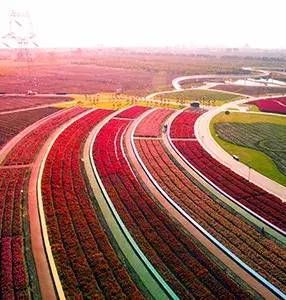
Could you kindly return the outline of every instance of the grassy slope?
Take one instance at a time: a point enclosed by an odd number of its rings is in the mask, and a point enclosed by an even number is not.
[[[275,181],[285,186],[286,186],[286,176],[282,174],[276,166],[272,159],[263,153],[259,151],[245,147],[243,147],[227,142],[223,140],[217,136],[214,128],[214,124],[220,122],[237,122],[246,123],[263,122],[267,122],[286,126],[286,118],[284,117],[240,113],[233,112],[228,115],[222,113],[216,116],[211,122],[210,127],[211,133],[214,138],[219,145],[226,151],[232,155],[234,154],[239,156],[241,162],[242,162],[251,168]]]
[[[179,92],[170,93],[163,96],[165,98],[175,100],[182,100],[190,102],[191,101],[204,101],[204,104],[208,105],[209,104],[218,106],[223,104],[227,102],[233,101],[242,97],[239,96],[234,94],[225,93],[208,90],[201,90],[197,89],[199,90],[190,90]],[[160,99],[160,95],[155,98]],[[211,103],[208,103],[208,100],[211,100]]]

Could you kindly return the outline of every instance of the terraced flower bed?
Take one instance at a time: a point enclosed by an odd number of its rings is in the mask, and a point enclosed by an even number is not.
[[[255,270],[279,288],[285,292],[286,290],[286,265],[285,261],[286,249],[280,246],[271,240],[264,237],[251,226],[246,223],[238,216],[232,213],[211,198],[196,186],[171,159],[164,148],[161,141],[155,140],[142,140],[136,140],[136,146],[145,164],[152,175],[164,191],[177,203],[195,220],[226,247],[234,253]],[[215,176],[219,177],[221,172],[217,172],[218,168],[213,172]]]
[[[118,114],[117,117],[121,118],[134,119],[136,118],[144,112],[148,110],[150,108],[148,107],[138,106],[135,106],[131,107]]]
[[[228,194],[259,215],[283,230],[286,230],[286,221],[285,204],[278,198],[268,193],[235,173],[217,161],[208,154],[197,141],[173,141],[176,147],[189,162],[220,188]]]
[[[0,99],[0,111],[7,111],[25,108],[33,107],[43,105],[47,105],[60,102],[69,101],[72,99],[68,97],[49,97],[27,96],[1,96]]]
[[[42,124],[33,130],[17,143],[15,147],[11,150],[7,156],[4,161],[4,165],[13,165],[28,164],[32,163],[37,153],[52,132],[61,125],[63,124],[73,117],[83,112],[84,109],[76,107],[65,111],[60,114],[46,121]]]
[[[285,143],[286,139],[286,121],[285,126],[281,125],[274,124],[268,123],[253,123],[249,124],[241,123],[230,123],[216,123],[214,127],[220,138],[231,143],[242,146],[247,147],[263,152],[270,157],[275,163],[281,172],[286,176],[286,147]]]
[[[141,121],[137,127],[135,132],[135,136],[156,137],[157,137],[161,134],[162,126],[163,122],[167,119],[167,117],[174,111],[170,109],[156,109],[155,111],[151,113]]]
[[[99,133],[96,138],[93,150],[93,155],[96,167],[107,192],[124,223],[144,253],[154,266],[161,274],[167,282],[182,299],[199,298],[217,299],[219,296],[226,299],[251,297],[247,292],[243,291],[197,247],[190,237],[178,228],[173,221],[156,203],[144,189],[132,171],[121,147],[123,135],[130,121],[126,120],[113,119],[104,126]]]
[[[24,129],[35,122],[49,115],[58,111],[60,109],[51,107],[42,108],[7,114],[0,115],[0,149],[12,138],[22,131]]]
[[[248,102],[248,104],[252,104],[256,105],[259,109],[260,111],[265,112],[275,113],[286,114],[286,97],[279,97],[275,98],[267,99],[262,99],[254,101]]]
[[[89,195],[82,171],[81,152],[82,146],[89,132],[94,126],[111,112],[107,110],[97,110],[76,121],[61,134],[53,146],[48,156],[46,163],[42,180],[42,189],[44,208],[47,222],[49,237],[56,264],[66,297],[72,299],[90,298],[95,299],[123,299],[129,297],[136,299],[142,299],[141,294],[131,279],[125,268],[118,258],[110,244],[107,235],[100,223],[91,199]]]
[[[29,174],[28,168],[10,169],[0,169],[0,299],[27,299],[33,296],[36,297],[33,285],[35,284],[36,274],[33,274],[33,279],[29,277],[29,272],[33,272],[33,263],[28,258],[31,254],[31,250],[26,240],[29,233],[29,227],[27,227],[27,206],[25,188]]]
[[[170,129],[170,136],[173,138],[193,138],[195,137],[194,132],[194,125],[197,119],[203,112],[202,110],[193,110],[195,111],[188,110],[190,111],[185,111],[179,114],[174,120]]]

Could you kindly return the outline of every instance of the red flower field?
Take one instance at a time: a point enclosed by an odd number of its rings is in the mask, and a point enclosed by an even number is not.
[[[124,299],[128,296],[135,299],[142,299],[140,293],[109,243],[106,233],[100,223],[94,206],[88,192],[81,163],[81,147],[90,130],[100,121],[112,111],[98,110],[82,118],[69,127],[62,133],[53,146],[47,160],[43,176],[42,189],[45,212],[47,220],[48,230],[51,246],[65,294],[69,298],[78,299],[83,297],[96,299],[109,298],[119,298]]]
[[[45,108],[36,109],[19,112],[11,113],[0,115],[0,148],[6,144],[10,139],[19,133],[24,129],[35,122],[53,113],[58,111],[59,109],[51,107],[47,107]]]
[[[61,114],[57,115],[46,121],[23,138],[9,153],[4,162],[5,165],[13,165],[28,164],[33,162],[35,156],[49,136],[55,129],[66,122],[73,117],[83,112],[84,109],[77,107],[64,111]]]
[[[163,122],[167,119],[167,117],[174,111],[170,109],[156,109],[155,111],[151,113],[141,121],[137,127],[135,132],[135,136],[156,137],[158,137],[161,133],[162,127]]]
[[[189,236],[179,229],[169,216],[160,208],[144,189],[130,168],[128,163],[125,158],[121,146],[122,136],[130,122],[129,120],[120,120],[115,118],[106,124],[101,130],[96,138],[93,151],[95,163],[104,185],[118,213],[144,253],[161,274],[164,274],[164,278],[168,283],[182,299],[189,299],[192,297],[214,299],[218,297],[229,299],[235,297],[249,297],[251,296],[243,293],[241,289],[198,248]]]
[[[23,168],[19,169],[0,169],[0,299],[25,299],[29,297],[30,291],[30,281],[28,273],[28,263],[26,260],[25,252],[30,250],[25,245],[25,234],[27,234],[24,222],[27,222],[27,207],[26,196],[23,191],[26,184],[29,172],[27,168]]]
[[[0,112],[3,111],[7,111],[26,108],[38,106],[42,105],[46,105],[55,103],[67,101],[71,100],[71,98],[65,97],[49,97],[45,96],[41,97],[37,96],[0,96]]]
[[[200,111],[185,111],[179,114],[174,120],[170,129],[170,136],[173,138],[194,138],[194,125],[197,119],[203,112],[204,111],[198,110]]]
[[[275,285],[286,291],[286,264],[284,258],[285,254],[285,250],[269,239],[263,238],[259,232],[253,227],[249,225],[239,217],[229,211],[211,198],[192,182],[192,180],[171,160],[160,141],[156,140],[136,140],[136,145],[139,151],[140,155],[148,169],[161,187],[172,199],[188,212],[191,217],[218,240],[250,266],[262,275],[269,279]]]
[[[275,225],[284,230],[286,230],[286,215],[285,211],[286,205],[278,198],[268,193],[235,173],[217,161],[208,154],[197,141],[174,141],[174,143],[177,148],[190,163],[220,188],[235,199],[237,200],[247,207]],[[217,170],[220,170],[218,175]]]
[[[257,100],[249,102],[247,103],[256,105],[259,109],[260,111],[265,112],[275,113],[286,114],[286,97],[276,97],[278,98],[265,99]]]

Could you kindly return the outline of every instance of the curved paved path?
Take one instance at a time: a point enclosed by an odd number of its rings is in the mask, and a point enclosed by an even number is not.
[[[55,294],[56,299],[65,299],[65,297],[53,257],[49,241],[42,199],[41,185],[43,170],[44,172],[45,163],[51,148],[56,140],[63,131],[77,120],[92,112],[92,110],[88,110],[74,117],[62,125],[55,131],[52,134],[41,149],[33,166],[29,184],[29,209],[31,233],[32,247],[37,270],[43,300],[44,299],[55,299],[50,296],[51,293]],[[52,289],[49,279],[52,280],[55,288]]]
[[[31,174],[29,179],[28,192],[28,210],[30,226],[31,244],[32,251],[35,262],[35,265],[40,287],[41,295],[43,299],[57,299],[56,293],[54,287],[54,281],[50,273],[50,270],[46,255],[46,250],[43,244],[42,232],[39,217],[37,202],[37,184],[38,166],[41,162],[42,158],[42,152],[46,150],[44,145],[38,154],[35,162],[29,165],[31,169]],[[62,110],[41,119],[29,126],[9,141],[0,151],[0,166],[8,153],[12,150],[17,143],[32,131],[50,119],[51,119],[66,112]],[[6,168],[12,168],[16,166],[3,166]]]
[[[115,117],[127,108],[121,109],[108,116],[93,129],[90,133],[85,144],[83,153],[85,168],[89,182],[94,194],[95,198],[98,203],[103,214],[106,222],[116,242],[124,256],[145,287],[154,298],[167,299],[179,299],[176,295],[146,257],[132,237],[118,213],[107,193],[99,175],[94,162],[92,148],[97,135],[105,124],[106,124],[112,119],[118,119]],[[125,117],[124,120],[128,120]]]
[[[73,118],[61,126],[55,131],[51,135],[42,147],[36,157],[34,162],[28,166],[31,168],[31,174],[29,179],[28,192],[28,210],[30,226],[31,243],[32,251],[35,263],[42,299],[65,299],[57,273],[49,245],[42,204],[41,199],[41,192],[40,187],[41,175],[47,155],[54,142],[61,132],[75,121],[91,111],[87,111]],[[3,162],[6,156],[16,145],[21,140],[32,131],[47,121],[66,112],[68,110],[61,110],[39,120],[26,128],[7,143],[0,151],[0,164]],[[16,166],[3,166],[6,168]]]
[[[206,235],[202,233],[205,230],[201,227],[196,225],[197,223],[188,219],[178,210],[174,204],[166,199],[163,195],[165,191],[158,189],[158,185],[152,176],[145,171],[143,167],[144,164],[138,160],[138,154],[135,154],[132,144],[133,134],[135,129],[141,120],[154,110],[151,110],[144,113],[131,124],[126,132],[125,139],[126,153],[138,175],[147,187],[148,191],[152,193],[157,200],[164,208],[174,218],[196,239],[213,255],[217,258],[234,273],[238,276],[260,295],[267,299],[274,299],[277,297],[262,284],[241,267],[228,255],[216,246]],[[171,155],[176,155],[176,152]],[[174,150],[170,150],[174,153]]]
[[[213,117],[220,113],[229,109],[234,105],[243,104],[249,101],[249,99],[245,100],[240,100],[225,104],[220,107],[215,108],[201,115],[198,119],[195,124],[195,134],[199,142],[208,153],[217,160],[226,166],[239,175],[252,182],[261,188],[278,197],[284,201],[286,201],[286,187],[272,180],[252,169],[240,162],[233,159],[233,157],[219,146],[214,139],[211,134],[209,126],[211,121]],[[262,114],[264,113],[249,112],[252,114]],[[283,117],[286,117],[284,114]]]
[[[245,78],[246,76],[250,78],[254,78],[262,76],[268,76],[270,73],[270,71],[263,70],[259,69],[259,70],[254,68],[248,67],[243,67],[242,70],[253,72],[258,72],[262,74],[260,75],[256,74],[250,75],[251,74],[246,75],[240,74],[216,74],[196,75],[184,76],[178,77],[172,80],[172,84],[175,90],[180,90],[180,91],[184,90],[181,85],[181,82],[189,80],[204,79],[217,79],[215,78],[222,79],[230,79],[230,78],[234,79],[238,79]]]
[[[286,245],[286,238],[280,229],[271,224],[268,225],[269,222],[260,219],[262,218],[251,211],[250,213],[248,208],[244,208],[240,203],[235,200],[231,200],[229,196],[228,198],[221,189],[217,187],[206,177],[199,171],[192,166],[186,159],[178,150],[172,142],[179,139],[174,138],[170,139],[170,128],[172,123],[176,116],[180,114],[183,110],[177,112],[170,116],[166,122],[168,129],[167,134],[163,136],[163,141],[165,146],[177,162],[196,180],[200,183],[213,195],[222,202],[226,204],[232,208],[249,221],[260,228],[264,227],[265,231],[279,241]]]
[[[237,94],[245,98],[243,99],[227,103],[219,107],[211,108],[210,111],[202,115],[195,124],[195,133],[198,140],[207,152],[220,162],[228,167],[241,176],[247,179],[250,177],[251,181],[263,189],[285,201],[286,201],[286,187],[283,186],[268,178],[252,169],[250,171],[249,167],[240,162],[234,160],[231,155],[230,155],[219,146],[212,137],[209,128],[210,121],[215,115],[221,112],[235,107],[239,108],[239,105],[244,104],[250,101],[261,99],[261,97],[253,97],[242,94]],[[212,78],[216,78],[219,76],[222,78],[227,76],[225,75],[194,75],[190,76],[183,76],[175,78],[172,82],[174,89],[166,91],[152,93],[145,97],[149,100],[156,96],[165,95],[169,93],[180,92],[186,90],[201,89],[203,88],[193,88],[183,89],[180,84],[180,82],[191,79]],[[267,70],[258,69],[245,67],[244,70],[261,73],[261,75],[253,75],[253,77],[261,76],[267,76],[271,73]],[[242,75],[232,75],[234,79]],[[248,112],[254,114],[258,112]],[[244,109],[240,109],[240,111],[245,111]],[[259,111],[258,114],[264,114]],[[270,96],[263,98],[271,98]],[[216,90],[220,92],[222,91]]]

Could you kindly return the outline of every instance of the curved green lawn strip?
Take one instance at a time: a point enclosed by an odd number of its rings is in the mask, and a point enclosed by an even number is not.
[[[285,176],[286,176],[286,126],[270,123],[243,123],[231,122],[223,123],[215,123],[214,125],[216,132],[221,139],[232,144],[248,148],[259,151],[268,156],[275,164],[280,172]]]
[[[267,122],[282,125],[286,125],[286,118],[282,117],[259,115],[233,112],[228,115],[221,113],[213,118],[210,124],[210,130],[212,135],[215,140],[224,150],[230,154],[239,156],[241,162],[260,173],[269,178],[281,184],[282,185],[286,186],[286,176],[282,174],[279,170],[276,165],[269,156],[260,151],[255,150],[247,147],[243,147],[226,141],[217,136],[214,126],[215,123],[224,122],[235,122],[246,123],[263,122]]]
[[[91,151],[92,146],[101,124],[99,124],[91,133],[84,147],[85,166],[90,183],[97,202],[108,226],[118,246],[133,270],[137,275],[146,289],[147,289],[153,299],[178,299],[177,295],[172,290],[153,266],[141,251],[129,233],[113,205],[111,200],[103,187],[101,180],[94,164]],[[110,115],[109,118],[110,120],[113,115]]]

